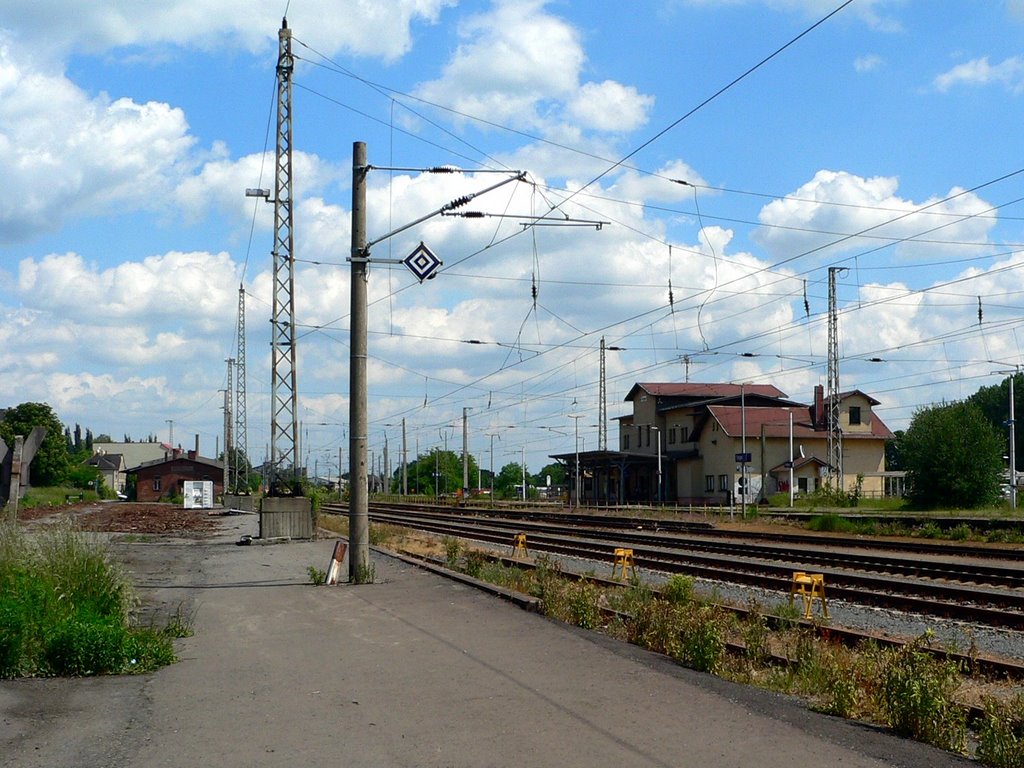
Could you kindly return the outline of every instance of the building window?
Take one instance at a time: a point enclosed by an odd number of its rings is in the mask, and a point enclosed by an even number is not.
[[[650,425],[646,425],[646,447],[650,447],[651,443],[650,437],[651,433]]]
[[[623,443],[622,447],[624,451],[629,450],[630,444],[630,435],[625,433],[622,437],[622,441]]]
[[[681,428],[681,442],[685,443],[689,441],[689,428],[685,426]]]
[[[161,480],[160,476],[153,479],[153,491],[161,491]]]
[[[676,442],[677,431],[676,428],[669,428],[668,441],[669,445],[674,445]]]
[[[719,491],[729,491],[729,477],[727,474],[719,475]]]
[[[798,477],[798,489],[800,493],[808,493],[808,477]]]
[[[851,406],[849,409],[849,423],[852,425],[858,425],[862,423],[861,418],[861,408],[858,406]]]
[[[705,492],[713,492],[715,489],[715,479],[714,475],[705,475]]]

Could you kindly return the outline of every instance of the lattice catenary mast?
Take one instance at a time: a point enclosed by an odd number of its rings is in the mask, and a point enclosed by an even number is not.
[[[838,330],[838,317],[836,297],[836,277],[848,271],[845,267],[828,267],[828,359],[827,382],[827,449],[829,466],[828,471],[829,486],[834,490],[843,491],[843,466],[842,433],[840,426],[840,396],[838,363],[839,359]]]
[[[242,457],[248,462],[247,436],[246,389],[245,297],[244,286],[240,283],[237,326],[238,332],[236,356],[235,425],[234,433],[236,453],[233,484],[236,492],[245,492],[247,480]]]
[[[292,171],[293,126],[292,117],[292,77],[294,62],[291,50],[291,32],[284,18],[279,33],[279,55],[277,67],[277,129],[274,215],[275,225],[273,259],[272,369],[271,403],[272,413],[271,436],[271,463],[275,481],[284,477],[295,479],[298,475],[298,441],[294,296],[294,261]]]

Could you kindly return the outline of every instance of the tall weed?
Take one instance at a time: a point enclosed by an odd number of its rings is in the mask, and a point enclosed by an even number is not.
[[[879,707],[887,722],[896,732],[950,751],[964,752],[966,748],[966,713],[953,699],[961,683],[961,671],[956,663],[937,659],[925,653],[921,647],[923,638],[914,642],[882,654],[882,665],[878,672],[878,685]]]

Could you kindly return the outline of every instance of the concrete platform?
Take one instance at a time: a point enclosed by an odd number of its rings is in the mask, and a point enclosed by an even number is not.
[[[307,567],[328,568],[333,541],[296,542],[266,547],[239,547],[233,543],[255,524],[251,517],[224,518],[224,533],[212,541],[123,545],[143,592],[169,609],[180,603],[195,608],[195,635],[179,643],[180,663],[143,678],[0,682],[0,763],[9,766],[247,767],[262,766],[423,766],[479,768],[483,766],[658,767],[877,768],[881,766],[964,766],[972,763],[872,728],[812,713],[794,700],[732,684],[682,668],[662,657],[528,613],[504,601],[379,554],[372,557],[378,584],[359,586],[311,587]]]

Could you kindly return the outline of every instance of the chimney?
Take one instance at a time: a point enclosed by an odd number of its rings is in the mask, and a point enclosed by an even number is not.
[[[190,450],[187,454],[187,458],[193,461],[197,459],[197,455],[196,451],[192,450]]]
[[[814,392],[814,424],[815,428],[823,428],[825,424],[823,385],[815,385]]]
[[[200,454],[200,448],[199,435],[197,432],[195,435],[195,447],[194,449],[195,457],[198,458]]]

